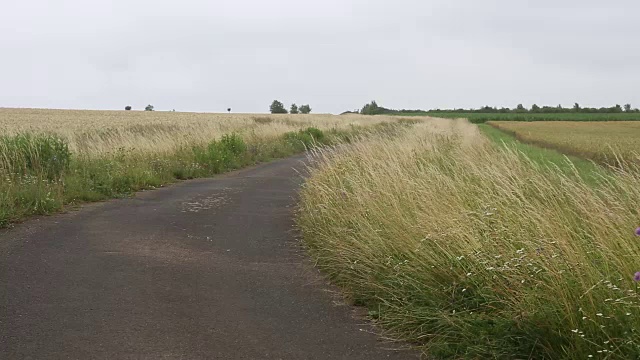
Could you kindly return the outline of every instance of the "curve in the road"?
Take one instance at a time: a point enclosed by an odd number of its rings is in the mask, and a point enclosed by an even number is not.
[[[417,357],[413,353],[387,349],[395,346],[378,341],[374,331],[334,294],[304,257],[296,240],[292,217],[296,192],[302,180],[298,173],[304,166],[302,157],[294,157],[208,179],[188,181],[164,189],[140,193],[133,198],[83,206],[82,210],[32,220],[0,233],[0,359],[404,359]]]

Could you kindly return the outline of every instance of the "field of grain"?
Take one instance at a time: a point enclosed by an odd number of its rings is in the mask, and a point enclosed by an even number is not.
[[[492,121],[489,125],[513,134],[520,140],[529,143],[555,149],[565,153],[593,160],[604,164],[617,165],[622,160],[640,163],[640,157],[640,122],[571,122],[567,121],[555,122],[514,122]]]
[[[159,186],[181,179],[209,176],[240,167],[298,153],[315,144],[331,144],[349,140],[354,136],[403,122],[398,118],[358,116],[213,114],[165,112],[46,110],[42,109],[0,109],[0,227],[32,214],[46,214],[60,210],[67,204],[105,199]]]
[[[496,146],[466,121],[434,120],[417,125],[403,135],[342,146],[339,151],[316,150],[316,162],[302,191],[298,222],[310,254],[332,281],[343,289],[354,303],[368,307],[369,315],[388,331],[387,336],[408,340],[422,347],[430,358],[513,359],[631,359],[640,357],[640,298],[633,274],[640,270],[640,238],[634,233],[640,222],[637,203],[640,196],[640,171],[610,170],[601,174],[598,184],[589,183],[579,176],[571,176],[552,164],[533,161],[513,148]]]
[[[75,153],[97,156],[122,148],[143,152],[155,152],[172,151],[185,145],[194,145],[203,144],[227,134],[234,132],[246,137],[274,138],[288,131],[295,131],[312,126],[322,130],[337,129],[347,129],[353,126],[371,125],[396,120],[388,117],[369,117],[353,115],[342,116],[324,115],[276,115],[189,113],[176,112],[114,111],[58,110],[36,109],[0,109],[0,135],[12,135],[20,133],[37,133],[55,134],[68,142],[70,150]]]

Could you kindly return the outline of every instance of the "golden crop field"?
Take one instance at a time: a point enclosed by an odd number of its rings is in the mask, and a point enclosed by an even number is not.
[[[530,143],[556,149],[562,152],[594,160],[602,163],[613,164],[617,163],[616,157],[629,161],[640,162],[640,122],[632,121],[600,122],[573,122],[569,121],[533,122],[491,121],[490,125],[515,134],[518,139]]]
[[[279,115],[192,113],[172,112],[64,110],[0,108],[0,135],[14,135],[20,133],[53,133],[68,141],[71,150],[79,154],[96,155],[108,153],[120,148],[152,152],[172,151],[181,146],[202,144],[233,132],[241,134],[245,138],[255,137],[269,138],[311,126],[324,130],[331,129],[346,129],[354,125],[369,125],[396,120],[389,117],[352,115]]]
[[[226,114],[167,112],[59,110],[36,109],[5,109],[0,109],[0,227],[32,214],[44,214],[57,211],[67,204],[98,200],[125,195],[138,190],[157,187],[177,180],[210,176],[253,164],[296,154],[318,145],[331,145],[350,141],[355,137],[379,131],[393,130],[421,120],[400,121],[397,117],[370,116]]]

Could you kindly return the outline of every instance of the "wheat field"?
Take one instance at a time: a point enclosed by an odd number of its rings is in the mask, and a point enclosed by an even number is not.
[[[640,163],[640,122],[634,121],[588,122],[561,121],[545,122],[541,121],[537,122],[491,121],[489,125],[514,134],[520,140],[530,143],[559,150],[559,151],[593,160],[605,164],[615,165],[622,160]]]
[[[0,108],[0,135],[14,135],[19,133],[48,134],[56,134],[67,141],[72,152],[92,156],[107,154],[121,148],[142,152],[170,152],[185,145],[196,145],[203,144],[229,133],[238,133],[249,140],[253,137],[266,139],[276,137],[288,131],[293,131],[312,126],[323,130],[336,129],[341,130],[356,126],[367,126],[385,122],[394,122],[395,119],[388,117],[371,117],[356,115],[277,115],[193,113],[171,112],[63,110],[35,109],[14,109]]]
[[[397,118],[384,117],[316,115],[267,115],[161,112],[12,109],[0,109],[0,228],[32,214],[47,214],[63,209],[66,205],[123,196],[139,190],[153,188],[179,180],[210,176],[249,165],[299,153],[310,147],[340,143],[371,131],[388,130],[400,123]]]

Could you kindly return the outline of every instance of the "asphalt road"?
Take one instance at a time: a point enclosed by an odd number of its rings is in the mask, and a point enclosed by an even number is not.
[[[415,353],[394,350],[398,345],[381,342],[371,327],[327,284],[305,257],[294,229],[292,215],[296,192],[302,181],[297,169],[304,169],[301,156],[242,170],[214,178],[189,181],[158,190],[139,193],[133,198],[88,205],[69,213],[33,219],[8,230],[0,231],[0,359],[414,359]]]

